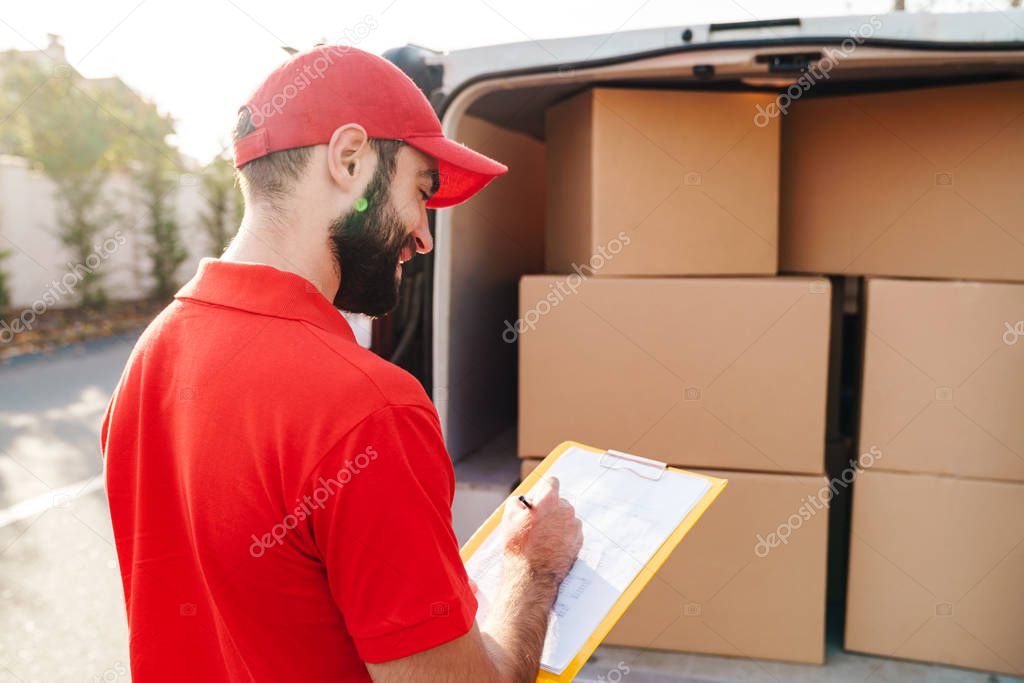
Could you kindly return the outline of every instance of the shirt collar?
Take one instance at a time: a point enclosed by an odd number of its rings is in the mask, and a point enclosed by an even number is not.
[[[203,258],[194,277],[181,288],[174,298],[181,300],[192,300],[279,318],[306,321],[328,332],[340,334],[351,341],[356,340],[348,323],[342,315],[321,293],[312,283],[299,275],[262,264],[225,261],[213,258]]]

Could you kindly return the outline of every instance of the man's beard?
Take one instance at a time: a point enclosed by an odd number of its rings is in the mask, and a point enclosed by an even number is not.
[[[406,248],[415,254],[416,246],[415,238],[406,232],[401,220],[391,203],[388,178],[379,167],[365,194],[366,208],[361,212],[354,209],[334,220],[329,228],[329,239],[340,270],[341,283],[333,302],[336,308],[355,313],[361,313],[374,317],[384,316],[396,307],[401,277],[397,271],[401,252]]]

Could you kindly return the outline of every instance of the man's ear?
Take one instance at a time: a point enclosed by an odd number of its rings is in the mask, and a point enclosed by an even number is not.
[[[373,170],[368,167],[373,156],[370,152],[369,137],[364,128],[358,124],[350,123],[336,129],[328,143],[328,170],[334,182],[347,193],[356,193],[365,182],[367,172]]]

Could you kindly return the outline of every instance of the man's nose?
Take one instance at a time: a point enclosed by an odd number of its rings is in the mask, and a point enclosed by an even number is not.
[[[430,234],[428,218],[425,210],[421,213],[421,218],[413,232],[413,236],[415,240],[417,253],[422,254],[429,253],[433,247],[433,240]]]

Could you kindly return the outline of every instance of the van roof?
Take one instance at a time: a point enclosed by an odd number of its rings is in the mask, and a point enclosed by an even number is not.
[[[555,39],[533,40],[456,50],[445,53],[430,51],[418,46],[408,46],[421,53],[426,65],[443,66],[442,92],[451,93],[469,81],[500,75],[510,75],[555,69],[565,70],[595,66],[685,50],[767,46],[840,44],[852,36],[871,34],[867,41],[876,46],[957,50],[1024,50],[1024,7],[1002,11],[936,14],[905,12],[829,17],[789,18],[695,25],[682,25]]]

